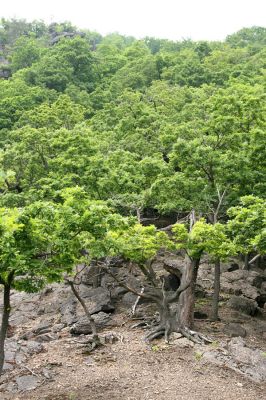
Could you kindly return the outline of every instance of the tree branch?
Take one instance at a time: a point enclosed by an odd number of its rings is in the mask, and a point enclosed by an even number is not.
[[[98,340],[98,336],[95,322],[88,309],[85,302],[84,301],[79,294],[79,293],[75,287],[75,286],[74,282],[69,279],[65,277],[65,281],[69,284],[73,293],[80,303],[83,308],[87,318],[88,318],[89,321],[91,326],[93,337],[94,339]]]
[[[256,261],[256,260],[262,255],[258,254],[252,258],[248,263],[248,265],[250,265]]]
[[[227,188],[223,191],[222,196],[220,193],[218,186],[216,188],[219,201],[219,202],[213,216],[213,220],[214,224],[217,223],[218,217],[219,212],[222,205],[225,194],[226,194]]]

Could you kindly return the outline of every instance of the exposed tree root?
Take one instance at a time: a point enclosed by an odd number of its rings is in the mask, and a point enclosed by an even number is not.
[[[145,341],[147,341],[149,342],[155,339],[164,335],[165,333],[165,327],[164,327],[160,325],[154,329],[149,332],[145,337]]]
[[[189,329],[185,327],[186,328],[179,328],[179,332],[185,337],[193,342],[197,344],[209,344],[213,342],[213,339],[200,333]]]
[[[169,326],[165,326],[159,325],[148,333],[145,337],[145,341],[151,342],[152,341],[157,338],[164,336],[166,344],[167,343],[169,343],[169,338],[172,332],[176,332],[181,334],[181,335],[194,343],[199,344],[209,344],[213,342],[213,339],[207,336],[195,331],[189,329],[185,327],[183,328],[179,327],[179,328],[172,330],[170,327],[170,323]]]

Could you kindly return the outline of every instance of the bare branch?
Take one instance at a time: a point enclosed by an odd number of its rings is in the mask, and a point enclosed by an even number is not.
[[[223,202],[227,189],[227,187],[223,192],[221,196],[220,191],[217,185],[216,187],[217,193],[219,202],[213,216],[213,222],[216,223],[218,219],[219,212]]]
[[[248,265],[250,265],[256,261],[256,260],[262,255],[258,254],[252,258],[248,263]]]
[[[65,276],[65,281],[69,284],[73,293],[80,303],[83,308],[87,318],[88,318],[89,321],[91,326],[93,337],[94,339],[98,340],[98,336],[95,322],[89,311],[87,306],[83,299],[81,297],[78,291],[75,287],[75,286],[74,282],[69,279],[66,277]]]
[[[182,218],[178,219],[175,223],[175,224],[180,223],[183,223],[188,221],[189,220],[190,212],[189,214]],[[171,231],[174,225],[174,224],[171,224],[167,226],[156,230],[160,231]]]
[[[138,296],[132,308],[132,314],[134,317],[136,310],[136,309],[140,299],[140,296]],[[141,294],[143,294],[144,290],[144,286],[141,290]]]

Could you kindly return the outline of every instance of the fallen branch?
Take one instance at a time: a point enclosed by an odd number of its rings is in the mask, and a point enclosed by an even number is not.
[[[134,317],[136,310],[136,308],[138,304],[141,297],[139,296],[138,296],[132,308],[132,314]],[[141,290],[140,294],[143,294],[144,290],[144,286]]]

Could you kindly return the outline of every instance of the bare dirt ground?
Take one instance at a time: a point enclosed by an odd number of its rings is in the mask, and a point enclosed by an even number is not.
[[[32,391],[23,393],[4,396],[3,400],[123,400],[229,400],[256,400],[265,399],[266,385],[260,384],[255,384],[226,368],[217,367],[198,357],[195,348],[191,347],[182,340],[175,340],[173,344],[168,345],[161,339],[149,345],[143,341],[144,330],[138,329],[130,330],[128,321],[124,324],[125,320],[123,314],[117,314],[116,319],[117,326],[114,330],[120,339],[113,344],[108,344],[89,354],[84,354],[84,347],[80,348],[76,341],[80,341],[80,338],[74,338],[68,335],[47,345],[47,351],[37,355],[31,359],[27,366],[34,374],[38,375],[38,370],[44,367],[50,372],[51,377],[45,380],[41,386]]]

